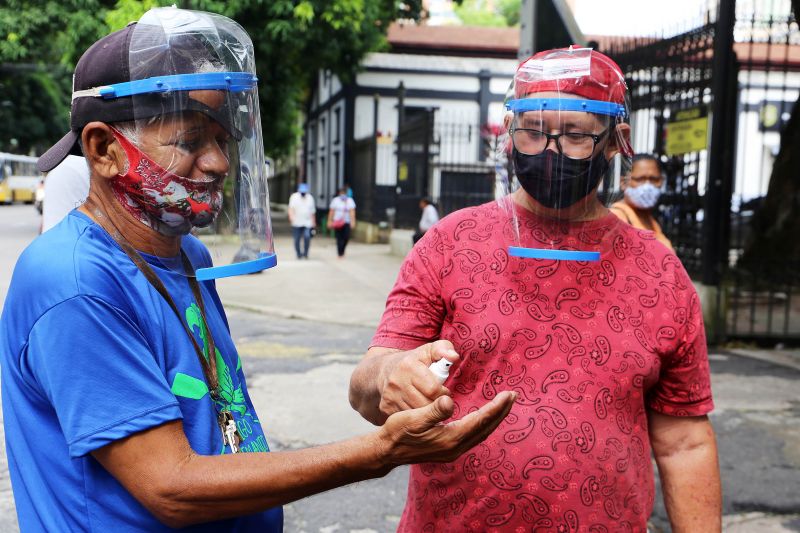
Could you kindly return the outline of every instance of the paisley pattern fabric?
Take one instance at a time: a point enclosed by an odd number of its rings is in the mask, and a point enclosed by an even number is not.
[[[588,532],[644,531],[655,499],[646,412],[650,410],[673,416],[700,416],[713,409],[704,328],[697,293],[677,257],[648,233],[626,225],[613,214],[574,226],[549,223],[518,207],[519,238],[509,216],[495,202],[453,213],[428,232],[405,260],[371,345],[407,350],[440,338],[452,341],[461,356],[446,382],[456,404],[455,419],[478,408],[503,390],[516,389],[519,397],[509,416],[488,439],[451,464],[422,464],[411,468],[408,498],[399,531],[487,531]],[[506,248],[518,239],[528,248],[552,242],[559,248],[601,251],[601,260],[596,263],[523,259],[508,256]]]

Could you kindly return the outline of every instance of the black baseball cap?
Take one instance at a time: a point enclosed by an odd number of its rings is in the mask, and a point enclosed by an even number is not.
[[[180,110],[193,110],[205,113],[221,123],[236,137],[238,133],[222,113],[212,110],[193,100],[184,92],[137,95],[114,98],[106,98],[89,95],[77,95],[78,92],[131,81],[131,69],[136,69],[134,79],[141,79],[154,76],[196,72],[197,61],[204,58],[213,64],[218,62],[212,51],[197,38],[189,35],[176,39],[170,39],[168,48],[164,47],[165,37],[162,28],[152,25],[140,25],[133,21],[125,27],[98,40],[82,55],[76,66],[73,78],[73,92],[70,116],[70,131],[40,157],[37,162],[37,168],[42,172],[48,172],[62,162],[67,155],[82,155],[79,142],[83,126],[94,121],[114,123],[146,118]],[[135,65],[130,65],[130,46],[134,34],[139,47],[151,39],[153,45],[145,55],[139,54]]]

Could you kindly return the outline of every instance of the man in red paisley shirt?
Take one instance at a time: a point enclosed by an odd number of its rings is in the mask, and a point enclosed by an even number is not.
[[[399,531],[521,531],[588,532],[644,531],[654,503],[653,453],[659,469],[666,506],[674,532],[721,531],[721,492],[715,435],[706,415],[713,409],[704,325],[696,290],[677,257],[650,233],[624,224],[601,203],[596,193],[613,157],[631,156],[623,74],[617,65],[604,55],[585,49],[586,68],[576,67],[572,50],[541,52],[520,65],[515,80],[515,100],[508,103],[509,153],[521,188],[504,199],[453,213],[428,231],[405,260],[370,349],[353,374],[350,387],[351,404],[369,421],[381,425],[391,413],[426,405],[443,394],[453,397],[457,417],[474,410],[503,390],[515,390],[519,397],[509,416],[487,440],[453,463],[412,466],[407,501]],[[448,378],[442,386],[427,367],[442,356],[454,362]],[[514,250],[538,250],[551,247],[556,255],[520,257]],[[596,254],[595,260],[566,260],[574,250]]]

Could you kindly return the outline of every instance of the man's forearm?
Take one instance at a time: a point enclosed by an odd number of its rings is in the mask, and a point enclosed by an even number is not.
[[[295,451],[217,456],[191,455],[172,478],[177,482],[172,493],[165,498],[162,519],[180,526],[251,514],[350,483],[383,476],[392,469],[381,461],[373,434],[332,444]]]
[[[182,422],[177,420],[139,432],[93,451],[92,456],[160,521],[172,528],[255,513],[345,484],[384,475],[397,465],[424,462],[450,462],[485,439],[507,415],[516,399],[515,395],[501,393],[486,405],[449,424],[441,424],[453,415],[454,405],[450,397],[440,398],[422,408],[393,414],[378,431],[341,442],[292,452],[246,453],[210,456],[201,456],[193,451],[185,435]]]
[[[661,453],[654,447],[656,461],[658,465],[665,505],[674,533],[690,532],[719,532],[721,528],[721,516],[722,498],[716,442],[710,423],[707,423],[707,437],[672,453],[668,452]]]

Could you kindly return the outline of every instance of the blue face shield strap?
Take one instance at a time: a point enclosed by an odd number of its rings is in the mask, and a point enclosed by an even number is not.
[[[593,100],[585,100],[570,98],[525,98],[511,100],[506,103],[506,109],[515,113],[530,111],[577,111],[586,112],[624,118],[626,117],[625,107],[619,103]]]
[[[510,256],[534,259],[567,260],[576,261],[586,261],[597,262],[600,258],[600,252],[553,249],[542,249],[518,247],[510,246],[508,249]]]
[[[254,89],[257,84],[257,77],[250,73],[238,72],[212,72],[210,73],[196,73],[161,76],[110,85],[73,93],[73,99],[80,96],[97,96],[108,99],[144,94],[159,93],[174,91],[213,90],[224,90],[232,92],[242,92]]]
[[[261,253],[258,258],[251,260],[219,266],[203,268],[199,268],[194,272],[198,281],[206,281],[226,277],[237,276],[247,274],[252,274],[276,266],[277,262],[277,256],[273,253]]]

